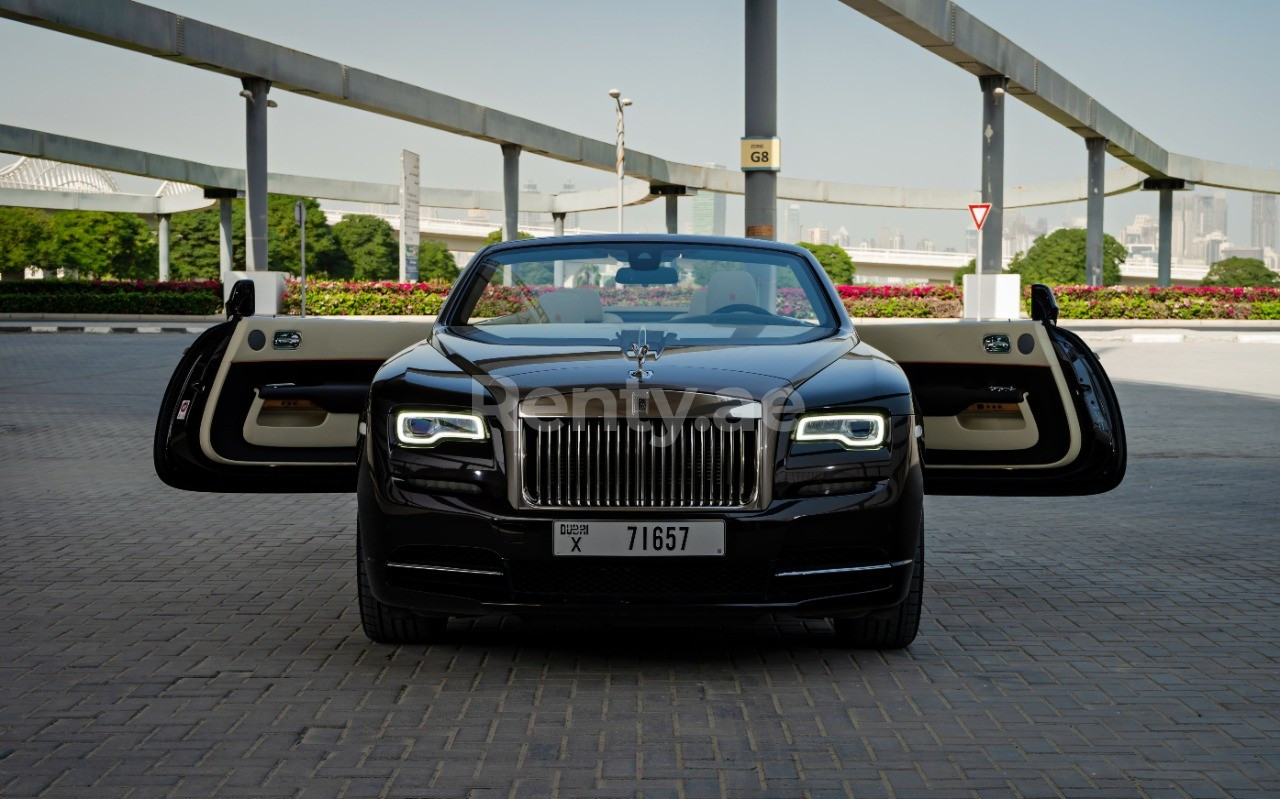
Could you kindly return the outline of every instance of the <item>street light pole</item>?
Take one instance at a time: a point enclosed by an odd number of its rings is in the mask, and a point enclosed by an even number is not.
[[[618,232],[623,234],[623,210],[624,206],[623,189],[625,155],[624,134],[624,108],[633,104],[630,99],[621,97],[619,89],[612,89],[607,93],[615,100],[617,111],[616,168],[618,181],[617,192],[617,204]]]
[[[306,206],[304,201],[300,199],[295,203],[295,221],[300,230],[300,263],[301,317],[305,319],[306,311],[306,249],[305,245],[306,229]]]

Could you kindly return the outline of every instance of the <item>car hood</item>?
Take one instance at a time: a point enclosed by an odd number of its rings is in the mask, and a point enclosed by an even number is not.
[[[646,360],[644,368],[653,374],[642,381],[646,387],[706,392],[745,391],[758,400],[772,390],[799,385],[850,351],[854,344],[852,336],[838,336],[800,344],[667,347],[656,360]],[[536,346],[480,342],[443,331],[436,331],[429,344],[465,372],[482,381],[514,386],[523,394],[535,389],[588,388],[622,388],[636,383],[629,375],[636,367],[617,346]],[[406,367],[414,368],[412,355]]]

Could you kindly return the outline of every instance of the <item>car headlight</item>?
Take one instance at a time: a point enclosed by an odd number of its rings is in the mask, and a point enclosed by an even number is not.
[[[875,448],[883,445],[886,436],[887,422],[883,415],[872,413],[857,413],[853,414],[829,414],[804,416],[798,421],[794,434],[795,441],[836,441],[846,448],[854,449]]]
[[[400,444],[408,446],[431,446],[443,440],[483,440],[489,434],[483,417],[470,413],[427,411],[401,411],[397,413],[395,426],[397,439]]]

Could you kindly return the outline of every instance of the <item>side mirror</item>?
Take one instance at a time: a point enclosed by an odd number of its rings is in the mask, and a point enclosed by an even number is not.
[[[247,279],[241,279],[234,282],[225,305],[226,314],[228,319],[253,316],[256,308],[255,291],[254,281]]]
[[[1031,285],[1030,313],[1032,320],[1041,321],[1049,325],[1057,325],[1059,317],[1059,308],[1051,288],[1047,285],[1040,283]]]

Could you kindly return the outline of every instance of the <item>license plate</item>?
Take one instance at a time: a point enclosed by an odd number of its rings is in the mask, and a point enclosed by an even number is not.
[[[725,543],[724,522],[719,520],[688,521],[639,522],[633,521],[553,521],[554,555],[559,556],[635,556],[639,557],[688,556],[723,556]]]

